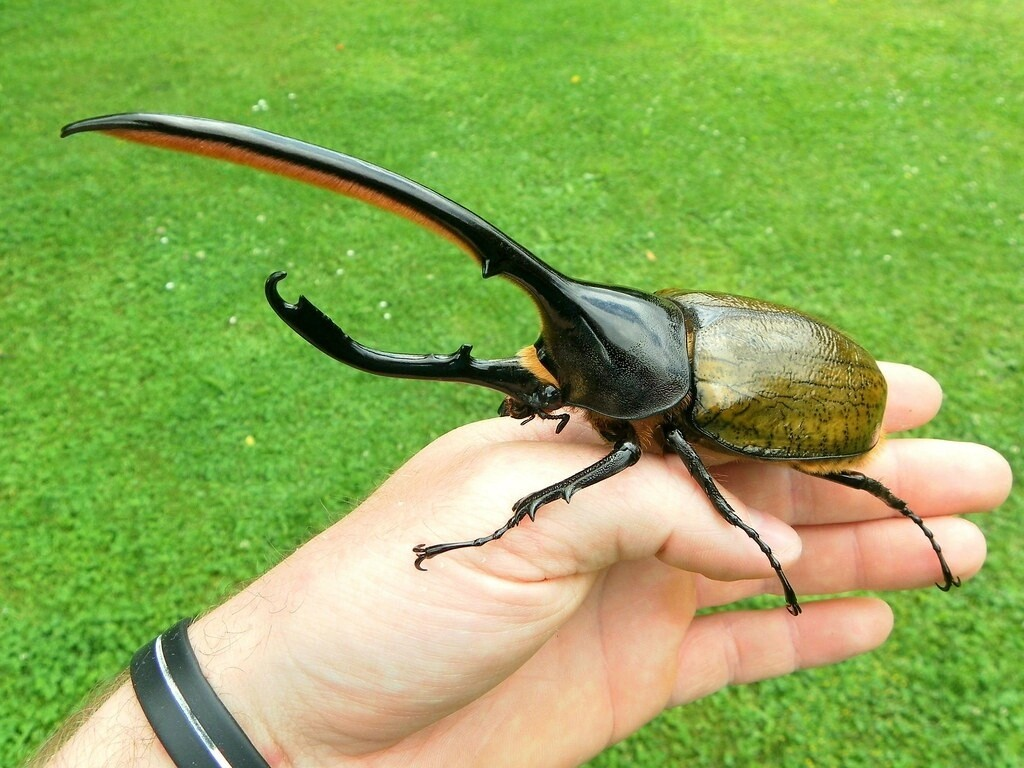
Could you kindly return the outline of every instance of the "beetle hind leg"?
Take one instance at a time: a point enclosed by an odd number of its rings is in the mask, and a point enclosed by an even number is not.
[[[813,475],[836,483],[867,492],[915,523],[928,539],[938,559],[945,582],[935,585],[944,592],[961,585],[961,580],[953,575],[940,546],[934,535],[921,518],[911,510],[905,501],[896,495],[887,487],[880,482],[857,471],[840,471]]]
[[[514,504],[512,516],[505,524],[489,535],[472,540],[434,545],[418,545],[412,549],[416,556],[415,567],[420,570],[427,570],[421,566],[423,561],[452,550],[480,546],[500,538],[527,517],[534,521],[540,507],[560,498],[568,502],[577,491],[607,479],[635,464],[641,454],[640,446],[631,435],[617,442],[610,453],[597,462],[566,479],[523,497]]]

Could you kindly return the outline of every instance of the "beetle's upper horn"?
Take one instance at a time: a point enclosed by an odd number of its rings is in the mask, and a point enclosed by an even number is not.
[[[535,300],[542,318],[542,340],[537,349],[559,382],[564,401],[618,418],[637,418],[664,410],[682,399],[688,390],[689,376],[680,309],[671,303],[645,293],[578,282],[557,272],[497,228],[464,207],[418,183],[365,161],[305,142],[242,125],[194,117],[133,113],[92,118],[64,126],[62,136],[99,130],[132,141],[202,155],[246,165],[339,192],[406,217],[454,241],[477,259],[485,277],[501,275],[521,285]]]
[[[529,280],[548,269],[525,249],[488,222],[457,203],[418,183],[375,165],[323,147],[243,125],[195,117],[145,113],[128,113],[86,119],[65,126],[60,134],[64,137],[83,132],[100,131],[128,140],[238,163],[328,189],[369,203],[407,218],[448,238],[470,253],[480,262],[485,277],[502,274]]]

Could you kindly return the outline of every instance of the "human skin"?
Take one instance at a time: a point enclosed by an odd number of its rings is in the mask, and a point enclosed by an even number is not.
[[[515,499],[577,471],[603,455],[607,448],[578,416],[556,437],[551,422],[498,419],[467,425],[425,447],[355,510],[192,626],[189,633],[204,670],[227,706],[272,766],[577,765],[632,733],[667,707],[679,706],[723,688],[839,661],[880,646],[892,629],[892,612],[880,598],[809,599],[818,594],[920,588],[939,581],[938,561],[920,530],[869,495],[771,464],[705,456],[728,499],[775,551],[803,602],[804,614],[794,618],[783,608],[695,613],[759,594],[778,594],[778,581],[758,547],[720,517],[674,456],[646,455],[635,467],[562,503],[552,504],[495,543],[430,559],[423,574],[412,568],[413,545],[473,538],[505,522]],[[985,538],[972,522],[951,516],[993,509],[1007,497],[1012,479],[1006,460],[984,446],[935,440],[890,439],[864,470],[904,497],[934,532],[955,574],[966,580],[979,570],[985,558]],[[171,766],[126,683],[116,690],[65,744],[49,765]],[[889,434],[925,424],[938,412],[942,393],[933,378],[911,367],[883,365],[890,391],[884,426]]]

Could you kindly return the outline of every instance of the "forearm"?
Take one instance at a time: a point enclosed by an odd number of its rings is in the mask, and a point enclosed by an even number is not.
[[[68,721],[37,755],[27,764],[26,768],[97,768],[108,766],[112,768],[174,768],[173,763],[156,738],[135,696],[128,676],[125,672],[115,681],[109,693]]]
[[[174,763],[156,735],[141,706],[134,686],[126,671],[115,680],[90,704],[64,724],[26,768],[52,768],[106,766],[117,768],[174,768]],[[241,721],[262,735],[266,732],[255,725],[247,704],[248,690],[232,681],[252,673],[242,668],[237,658],[212,644],[210,622],[219,631],[223,631],[223,621],[216,619],[216,612],[194,623],[190,635],[193,639],[195,651],[204,675],[213,684],[218,695],[230,702],[236,716],[241,714]],[[264,756],[278,758],[270,762],[276,768],[284,764],[279,753],[271,748],[263,748]]]

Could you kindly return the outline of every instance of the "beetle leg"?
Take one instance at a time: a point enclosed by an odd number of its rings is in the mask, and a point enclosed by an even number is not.
[[[944,591],[948,591],[953,587],[959,587],[962,581],[953,575],[945,559],[940,546],[931,530],[926,526],[921,518],[910,509],[906,502],[897,496],[887,487],[880,482],[857,471],[843,471],[813,475],[836,483],[867,492],[915,523],[928,539],[938,559],[945,583],[935,585]]]
[[[520,425],[524,426],[537,418],[544,420],[554,420],[559,422],[555,430],[555,435],[560,434],[570,420],[570,414],[564,412],[553,414],[535,404],[522,401],[512,397],[507,397],[500,406],[497,412],[499,416],[521,419]]]
[[[699,483],[708,499],[723,518],[732,525],[740,529],[752,539],[768,559],[780,582],[787,605],[787,610],[794,616],[799,615],[802,611],[795,593],[777,558],[755,529],[742,520],[720,491],[700,458],[678,428],[667,426],[664,430],[666,443],[681,459],[693,478]]]
[[[556,414],[550,414],[544,411],[540,411],[533,413],[520,421],[520,426],[524,426],[539,417],[543,420],[555,420],[560,422],[555,429],[555,435],[560,434],[570,419],[570,415],[566,413]]]
[[[480,546],[498,539],[528,517],[533,521],[540,507],[560,498],[568,502],[577,491],[612,477],[636,463],[642,452],[634,436],[630,434],[616,443],[611,452],[600,460],[577,473],[557,483],[523,497],[514,504],[512,517],[502,526],[489,535],[473,540],[433,545],[418,545],[412,550],[416,556],[415,567],[423,571],[422,562],[443,553],[457,549]]]

